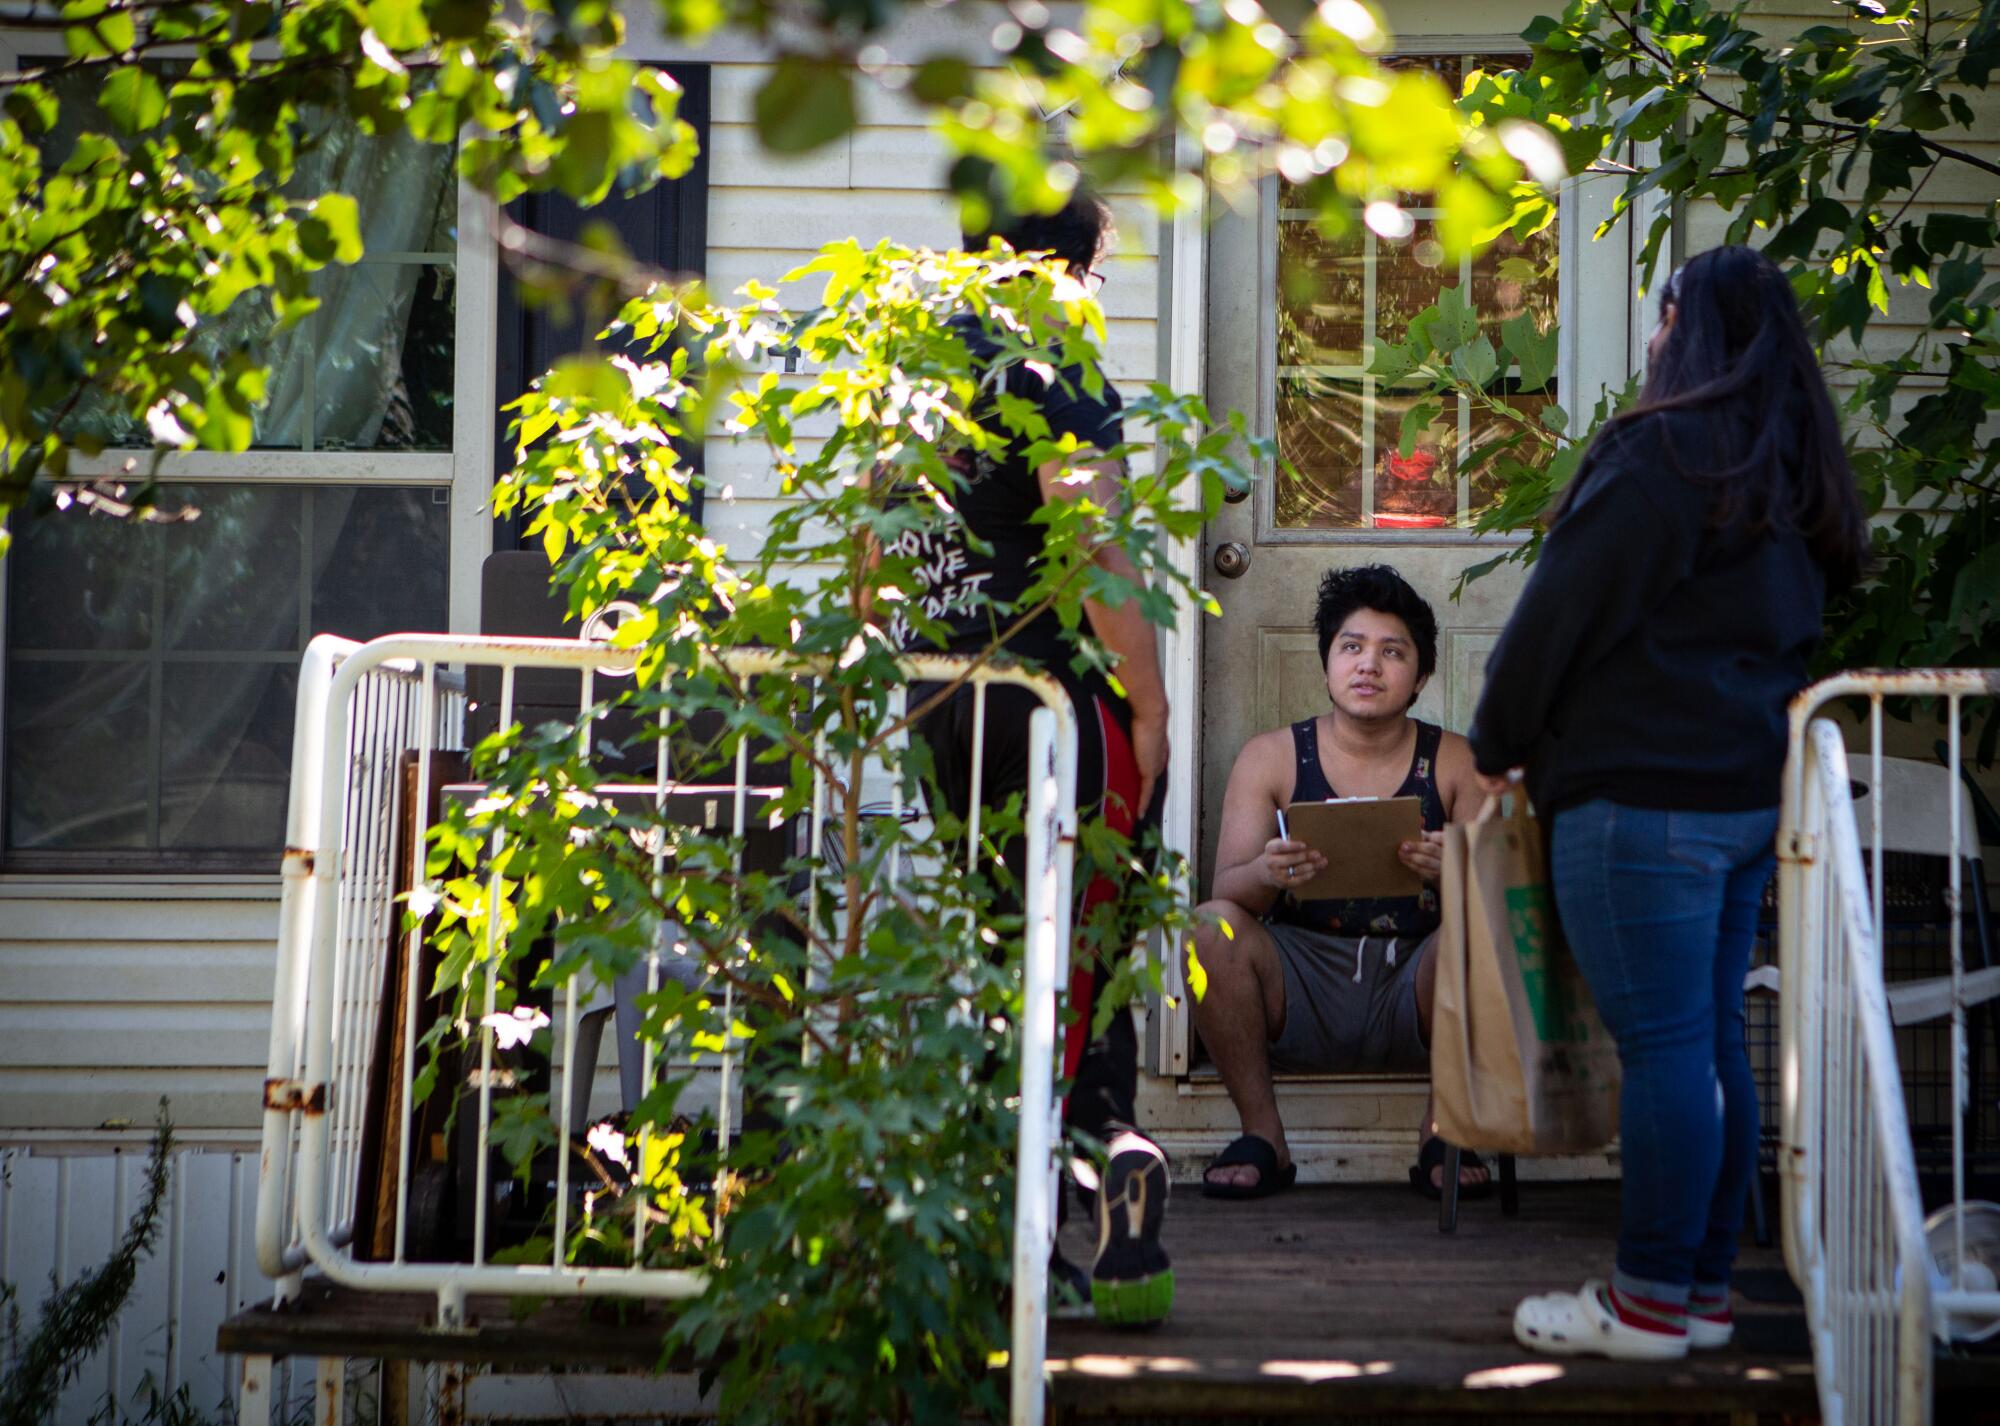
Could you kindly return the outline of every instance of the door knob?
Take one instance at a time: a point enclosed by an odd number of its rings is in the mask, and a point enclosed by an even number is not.
[[[1252,560],[1250,549],[1241,541],[1229,541],[1218,546],[1213,555],[1213,566],[1216,572],[1224,578],[1233,579],[1239,578],[1249,570]]]

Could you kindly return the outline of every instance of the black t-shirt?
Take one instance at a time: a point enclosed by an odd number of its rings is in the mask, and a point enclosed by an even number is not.
[[[1025,454],[1031,443],[1022,437],[999,456],[963,450],[951,459],[961,483],[955,499],[964,527],[986,551],[961,536],[959,529],[942,527],[906,533],[884,551],[889,555],[915,560],[920,568],[917,597],[927,614],[952,629],[946,648],[957,653],[985,650],[1015,619],[1014,607],[1033,582],[1044,548],[1044,527],[1033,522],[1044,501],[1037,474]],[[1122,399],[1107,382],[1095,398],[1084,390],[1079,368],[1041,368],[1017,361],[998,369],[989,365],[997,348],[971,317],[953,322],[986,375],[989,389],[1033,402],[1049,425],[1052,439],[1067,434],[1102,451],[1123,443]],[[1102,683],[1096,676],[1080,677],[1069,668],[1075,652],[1053,611],[1044,613],[1006,642],[1006,652],[1037,662],[1069,683]],[[900,642],[907,648],[928,647],[922,637],[905,629]],[[990,397],[974,418],[997,423]]]
[[[1594,447],[1574,479],[1579,487],[1567,512],[1550,532],[1521,597],[1487,664],[1485,685],[1468,736],[1480,771],[1494,773],[1525,764],[1536,807],[1549,814],[1599,797],[1650,810],[1751,811],[1779,804],[1791,698],[1809,679],[1809,660],[1821,634],[1826,581],[1800,531],[1787,527],[1758,532],[1742,521],[1718,522],[1715,485],[1681,472],[1719,466],[1712,426],[1698,410],[1654,414],[1617,430]]]

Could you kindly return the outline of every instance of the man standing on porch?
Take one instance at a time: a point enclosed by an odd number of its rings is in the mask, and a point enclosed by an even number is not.
[[[1330,704],[1326,713],[1252,737],[1237,757],[1226,790],[1211,899],[1197,910],[1194,1022],[1240,1116],[1242,1134],[1216,1157],[1205,1174],[1204,1194],[1220,1198],[1260,1198],[1289,1187],[1296,1177],[1274,1091],[1273,1068],[1319,1073],[1370,1071],[1428,1073],[1443,823],[1472,816],[1481,800],[1466,739],[1409,715],[1436,666],[1437,624],[1431,608],[1394,569],[1377,565],[1329,571],[1319,587],[1315,624]],[[1290,803],[1344,797],[1419,797],[1425,833],[1399,852],[1428,885],[1417,897],[1302,902],[1289,891],[1325,865],[1320,852],[1280,834],[1279,812]],[[1445,1152],[1427,1104],[1412,1185],[1432,1198],[1440,1194]],[[1469,1153],[1461,1160],[1460,1189],[1468,1198],[1490,1192],[1490,1172]]]
[[[969,314],[953,321],[994,391],[1034,405],[1055,435],[1072,435],[1090,451],[1034,464],[1020,439],[1001,455],[965,453],[955,460],[961,482],[952,493],[968,539],[951,538],[951,548],[900,549],[920,563],[924,606],[951,630],[949,650],[977,654],[995,645],[1037,664],[1063,683],[1078,713],[1077,810],[1139,843],[1158,822],[1168,756],[1167,701],[1153,630],[1135,598],[1115,607],[1087,600],[1086,623],[1116,664],[1118,688],[1102,672],[1076,670],[1073,640],[1052,608],[1004,634],[1044,549],[1044,527],[1036,518],[1046,501],[1088,498],[1102,508],[1116,507],[1125,473],[1123,460],[1090,454],[1117,450],[1124,442],[1121,397],[1108,383],[1093,395],[1073,363],[998,362],[998,346]],[[1159,1237],[1170,1185],[1164,1152],[1136,1130],[1137,1042],[1130,1014],[1115,1013],[1103,1037],[1090,1040],[1094,1006],[1110,976],[1095,954],[1080,949],[1073,961],[1062,1069],[1072,1084],[1063,1109],[1066,1126],[1104,1147],[1103,1171],[1078,1163],[1079,1177],[1096,1177],[1097,1251],[1088,1275],[1056,1253],[1050,1262],[1056,1311],[1130,1325],[1153,1323],[1168,1315],[1174,1279]],[[1040,701],[1023,688],[990,687],[982,730],[972,686],[961,685],[920,720],[917,731],[930,748],[938,787],[950,810],[963,819],[973,802],[974,766],[984,759],[979,795],[986,806],[1001,807],[1029,786],[1029,717]],[[1110,209],[1099,197],[1079,190],[1055,214],[1022,216],[987,234],[967,234],[967,249],[981,251],[996,237],[1022,254],[1047,254],[1094,291],[1115,235]],[[1101,873],[1081,885],[1078,925],[1094,906],[1119,903],[1121,886]],[[1135,584],[1142,579],[1124,548],[1102,542],[1092,555],[1099,568]],[[1022,874],[1025,848],[1018,837],[1005,853],[1017,879]]]

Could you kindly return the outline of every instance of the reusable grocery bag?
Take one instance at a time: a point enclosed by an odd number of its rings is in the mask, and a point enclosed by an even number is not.
[[[1616,1135],[1620,1073],[1616,1051],[1564,940],[1555,915],[1543,831],[1519,792],[1491,798],[1474,821],[1446,826],[1440,895],[1442,916],[1431,1045],[1435,1110],[1442,1138],[1463,1148],[1528,1155],[1584,1152],[1601,1147]]]

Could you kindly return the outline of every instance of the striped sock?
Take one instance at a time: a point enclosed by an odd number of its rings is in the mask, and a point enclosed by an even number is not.
[[[1669,1336],[1684,1336],[1686,1332],[1688,1311],[1683,1305],[1659,1301],[1627,1293],[1612,1285],[1605,1288],[1605,1304],[1622,1324],[1637,1330]]]
[[[1708,1287],[1698,1286],[1692,1291],[1687,1310],[1689,1317],[1696,1318],[1715,1325],[1729,1325],[1733,1318],[1727,1287]]]

